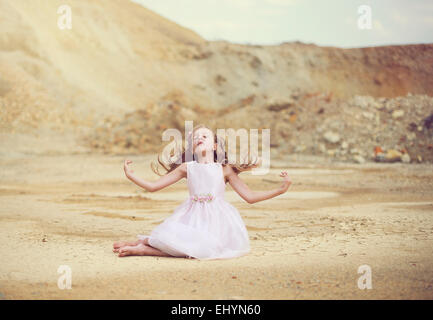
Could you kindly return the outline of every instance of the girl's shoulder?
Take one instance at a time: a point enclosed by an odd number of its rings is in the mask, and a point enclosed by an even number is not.
[[[180,164],[172,170],[176,170],[180,171],[186,178],[187,172],[187,162],[184,162]]]

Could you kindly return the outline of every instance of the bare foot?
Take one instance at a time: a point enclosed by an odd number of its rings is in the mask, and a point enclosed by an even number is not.
[[[135,246],[139,244],[145,244],[144,240],[138,240],[134,241],[125,241],[115,242],[113,245],[113,252],[118,252],[119,249],[126,246]]]
[[[135,246],[126,246],[119,248],[118,252],[119,252],[118,256],[121,257],[133,255],[142,256],[154,256],[173,257],[169,254],[161,251],[160,250],[144,244],[141,243]]]
[[[132,255],[140,256],[144,255],[148,255],[150,253],[148,249],[150,249],[151,248],[141,243],[134,246],[124,246],[120,248],[117,249],[119,254],[117,255],[120,257]]]

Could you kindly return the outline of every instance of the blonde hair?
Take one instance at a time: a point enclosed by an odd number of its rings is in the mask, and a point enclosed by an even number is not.
[[[189,151],[194,157],[192,150],[193,146],[192,141],[195,131],[201,128],[205,128],[211,131],[214,137],[214,144],[217,143],[217,150],[214,150],[214,161],[216,162],[220,159],[222,159],[221,163],[223,166],[230,165],[237,174],[244,171],[250,171],[252,168],[257,167],[260,162],[257,158],[254,162],[249,158],[247,162],[243,161],[243,163],[229,164],[228,161],[227,153],[225,150],[225,140],[222,136],[217,136],[212,128],[203,124],[198,124],[193,128],[192,133],[188,138],[187,145],[187,149],[182,145],[179,147],[176,142],[176,150],[172,150],[170,154],[170,158],[176,157],[173,161],[169,159],[163,162],[160,156],[162,153],[158,155],[158,163],[167,171],[163,174],[159,174],[158,165],[153,162],[151,164],[151,168],[153,172],[160,176],[167,174],[175,169],[182,163],[186,162],[186,155]],[[218,149],[221,153],[218,158]]]

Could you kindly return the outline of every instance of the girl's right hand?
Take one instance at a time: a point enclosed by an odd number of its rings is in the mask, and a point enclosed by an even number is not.
[[[127,177],[133,173],[134,172],[129,166],[130,163],[132,163],[132,160],[125,160],[124,163],[124,170],[125,174]]]

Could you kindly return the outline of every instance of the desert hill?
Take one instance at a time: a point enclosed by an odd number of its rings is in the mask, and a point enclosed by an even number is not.
[[[183,130],[184,119],[229,128],[271,128],[273,152],[317,154],[358,162],[371,159],[373,150],[395,150],[399,159],[407,152],[412,161],[433,161],[432,128],[427,120],[433,112],[433,44],[410,45],[344,49],[297,42],[268,46],[234,44],[224,41],[207,41],[196,33],[166,19],[136,3],[122,0],[102,1],[73,0],[70,4],[72,15],[72,29],[61,30],[57,24],[59,15],[57,11],[64,1],[0,0],[0,151],[3,155],[15,150],[29,153],[72,152],[142,153],[161,149],[161,131],[169,126]]]

